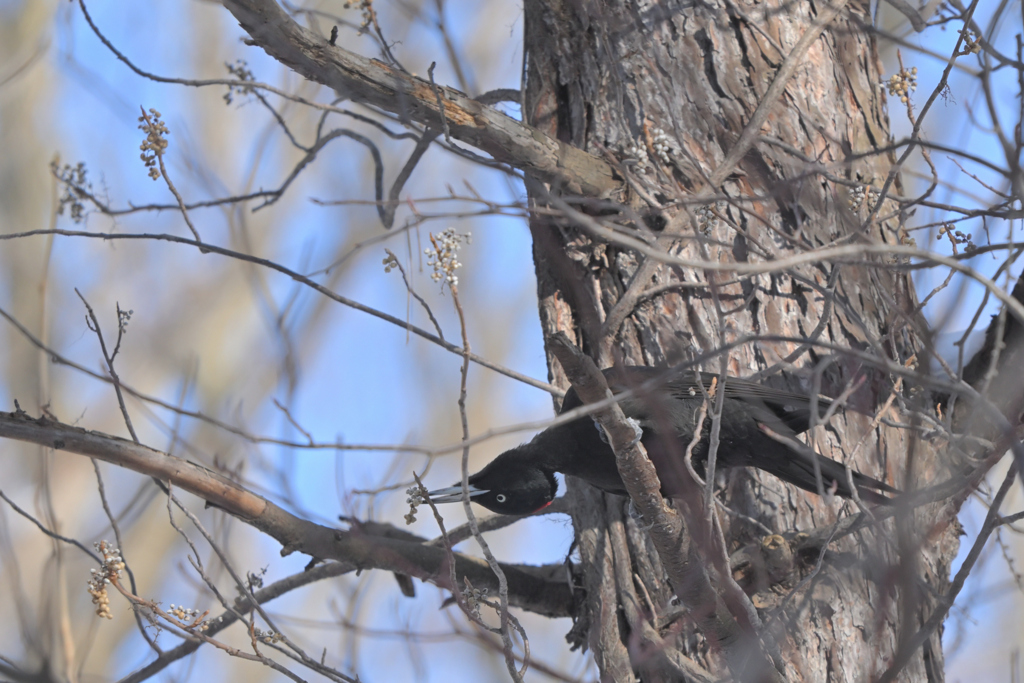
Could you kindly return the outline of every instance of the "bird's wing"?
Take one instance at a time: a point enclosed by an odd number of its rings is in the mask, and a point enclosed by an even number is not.
[[[725,397],[739,400],[769,412],[795,432],[799,433],[807,430],[810,423],[812,404],[811,398],[808,394],[783,390],[735,377],[727,377],[724,386]],[[694,373],[689,373],[668,383],[667,390],[677,397],[700,398],[701,390]],[[817,409],[819,417],[823,416],[832,402],[828,397],[818,396],[817,401]],[[713,382],[718,379],[718,375],[707,373],[700,373],[700,379],[706,391],[710,391]]]
[[[795,432],[800,433],[808,429],[811,413],[811,400],[808,394],[782,390],[740,378],[728,377],[725,383],[725,397],[741,400],[765,409],[774,415]],[[689,370],[670,380],[654,393],[691,401],[702,397],[701,383],[706,393],[718,378],[716,374],[704,372],[698,373]],[[639,366],[629,366],[624,368],[610,368],[603,371],[613,394],[639,388],[643,383],[674,372],[670,369]],[[647,412],[643,404],[651,401],[650,397],[637,396],[633,399],[627,399],[621,404],[627,415],[643,422]],[[583,405],[574,389],[570,388],[563,401],[560,413]],[[828,397],[819,396],[817,402],[818,415],[822,417],[832,402]]]

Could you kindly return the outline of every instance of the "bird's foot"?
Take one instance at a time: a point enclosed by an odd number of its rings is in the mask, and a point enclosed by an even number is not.
[[[637,523],[638,527],[641,531],[648,531],[653,527],[653,523],[647,524],[645,523],[645,519],[640,510],[636,507],[635,502],[630,498],[627,508],[628,515]]]
[[[637,445],[641,441],[643,434],[643,430],[638,420],[631,418],[627,418],[627,423],[634,429],[634,439],[630,443],[628,447],[631,448]]]
[[[626,447],[631,448],[638,444],[641,440],[643,435],[643,430],[639,421],[633,418],[626,418],[626,422],[631,426],[634,432],[634,438]],[[608,436],[604,428],[596,417],[592,417],[594,425],[598,432],[602,442],[611,445]]]

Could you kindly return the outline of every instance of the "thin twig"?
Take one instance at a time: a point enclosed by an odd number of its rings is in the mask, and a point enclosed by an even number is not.
[[[92,559],[98,564],[102,563],[102,559],[83,544],[75,539],[61,535],[49,529],[40,521],[19,506],[12,500],[0,488],[0,499],[2,499],[16,512],[31,522],[44,534],[52,538],[74,546],[78,548]]]
[[[124,400],[119,377],[114,366],[114,358],[119,348],[124,329],[119,319],[119,327],[118,340],[113,354],[108,354],[102,331],[97,318],[91,306],[79,290],[75,287],[75,291],[87,309],[87,327],[95,333],[98,339],[103,357],[112,383],[125,424],[132,439],[136,443],[140,443],[134,428]]]
[[[429,305],[413,288],[399,259],[390,249],[384,249],[389,258],[385,263],[399,270],[408,293],[420,303],[434,327],[440,339],[444,340],[443,332]]]
[[[481,533],[468,496],[468,466],[470,450],[468,446],[463,449],[462,464],[463,507],[475,538],[498,581],[500,606],[499,613],[501,627],[500,633],[504,647],[506,666],[513,680],[521,683],[529,665],[529,646],[525,631],[521,631],[525,649],[522,669],[517,669],[509,627],[510,618],[508,596],[508,583],[504,572]],[[465,353],[460,375],[460,394],[458,403],[464,440],[469,438],[468,414],[466,407],[470,347],[465,317],[458,295],[458,284],[450,283],[450,291],[459,319],[463,345]],[[431,239],[438,251],[438,246],[432,234]]]
[[[983,525],[967,556],[951,582],[948,591],[937,600],[935,608],[925,623],[912,637],[901,643],[889,668],[877,679],[877,683],[892,683],[907,664],[913,655],[932,635],[942,624],[949,610],[962,589],[975,564],[978,560],[989,537],[1000,524],[999,508],[1010,490],[1017,473],[1016,462],[1012,462],[997,493],[994,497]]]
[[[175,199],[186,224],[198,243],[202,243],[199,233],[193,224],[187,210],[185,202],[170,178],[164,163],[164,154],[165,146],[156,145],[144,148],[154,154],[158,163],[160,175]],[[157,130],[164,125],[159,120],[154,118],[159,115],[151,110],[154,114],[153,118],[146,112],[145,108],[140,106],[142,115],[139,119],[146,122],[142,128],[147,131],[150,138],[156,135],[162,136]]]

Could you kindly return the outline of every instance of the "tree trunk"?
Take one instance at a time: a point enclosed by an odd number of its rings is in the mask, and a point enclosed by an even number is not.
[[[870,415],[881,411],[894,390],[892,375],[863,362],[867,356],[912,366],[923,327],[909,276],[893,270],[894,258],[863,253],[842,262],[816,260],[774,270],[768,264],[827,246],[906,243],[899,216],[887,200],[870,221],[872,196],[859,201],[859,183],[882,184],[891,171],[892,157],[877,151],[890,141],[877,47],[862,26],[870,23],[867,4],[850,4],[838,10],[816,3],[655,3],[648,0],[526,0],[524,120],[559,140],[615,162],[630,179],[629,190],[609,198],[633,210],[617,214],[595,198],[561,197],[585,216],[531,221],[544,336],[563,330],[602,367],[620,364],[669,366],[692,361],[710,371],[744,377],[782,364],[791,380],[771,375],[765,382],[834,396],[856,385],[848,404]],[[750,568],[801,542],[792,532],[826,527],[858,510],[800,491],[769,476],[746,470],[726,472],[722,501],[741,515],[720,515],[734,571],[761,617],[761,635],[774,637],[789,681],[866,681],[884,672],[900,640],[914,633],[928,613],[928,596],[944,591],[958,540],[952,516],[927,507],[832,542],[818,572],[816,548],[769,572]],[[592,649],[604,680],[700,680],[700,667],[720,676],[724,668],[716,646],[681,616],[648,535],[625,511],[622,499],[569,480],[578,554],[578,611],[569,642]],[[917,488],[938,476],[933,450],[903,431],[849,410],[807,435],[811,448],[901,488]],[[634,251],[595,238],[583,228],[588,216],[625,225],[684,260],[766,265],[759,274],[655,264]],[[937,632],[900,675],[900,680],[943,680],[942,652]],[[536,187],[530,199],[538,204],[552,201],[548,193]],[[566,385],[560,366],[551,360],[552,381]],[[645,620],[665,639],[653,645]],[[785,544],[764,530],[788,535]]]

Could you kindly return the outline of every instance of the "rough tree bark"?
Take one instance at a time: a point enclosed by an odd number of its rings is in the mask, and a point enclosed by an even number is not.
[[[721,262],[768,262],[831,244],[905,243],[899,216],[888,201],[868,223],[870,207],[851,198],[858,181],[882,183],[892,169],[893,157],[877,151],[890,141],[877,46],[860,27],[870,23],[867,3],[709,2],[630,0],[526,0],[524,120],[560,141],[622,164],[633,180],[628,188],[610,197],[636,212],[616,218],[684,258]],[[583,215],[574,220],[535,219],[532,223],[541,318],[546,337],[564,331],[603,368],[615,363],[666,366],[697,359],[705,369],[743,377],[782,364],[801,379],[799,388],[836,395],[866,376],[849,403],[869,413],[882,408],[894,387],[885,375],[842,350],[851,348],[899,364],[914,364],[921,330],[911,281],[885,256],[844,263],[825,262],[748,277],[661,265],[591,236]],[[783,599],[816,562],[817,553],[745,587],[780,649],[789,681],[865,681],[877,676],[889,663],[901,634],[915,632],[928,612],[929,595],[943,592],[958,543],[953,515],[932,506],[830,544],[820,571],[783,605]],[[716,648],[684,618],[672,622],[671,588],[647,535],[623,509],[622,500],[569,481],[577,545],[578,615],[569,642],[592,649],[605,680],[678,680],[686,674],[671,661],[688,660],[717,673]],[[902,487],[919,487],[939,476],[930,445],[849,410],[811,433],[808,443],[827,456]],[[725,504],[779,533],[829,526],[840,508],[766,476],[739,470],[728,475]],[[900,680],[943,680],[942,652],[937,632],[901,674]],[[764,530],[740,517],[721,516],[729,551],[761,542]],[[672,656],[652,658],[644,646],[642,619],[661,631]],[[584,214],[602,216],[614,212],[592,200],[562,197]],[[550,203],[561,190],[556,184],[530,193],[536,203]],[[549,352],[552,382],[567,385],[561,367]],[[766,538],[765,555],[785,544],[777,537]]]

